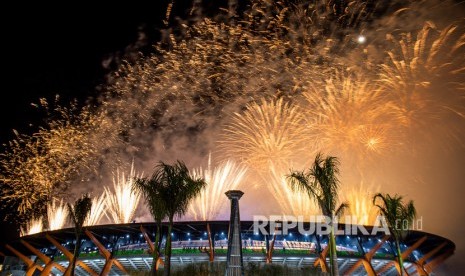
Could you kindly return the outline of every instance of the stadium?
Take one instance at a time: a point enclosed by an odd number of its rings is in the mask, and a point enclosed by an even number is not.
[[[126,275],[142,271],[149,271],[152,263],[150,252],[152,247],[156,228],[154,223],[131,223],[93,226],[86,228],[85,237],[76,270],[76,275]],[[327,252],[328,237],[319,235],[301,235],[296,228],[291,228],[286,235],[264,235],[254,232],[253,221],[241,221],[242,252],[244,267],[269,263],[300,269],[310,266],[322,271],[327,271],[329,260]],[[35,275],[41,271],[45,274],[62,275],[72,257],[74,234],[73,227],[59,230],[24,236],[19,240],[11,242],[7,247],[10,251],[4,261],[2,275]],[[177,268],[193,263],[207,262],[226,263],[229,221],[192,221],[175,223],[172,235],[173,244],[172,267]],[[341,275],[397,275],[395,253],[390,237],[382,234],[376,235],[364,235],[360,233],[349,235],[339,235],[336,239],[339,269]],[[452,255],[455,249],[455,244],[449,240],[433,234],[419,231],[411,231],[401,245],[405,261],[404,266],[409,275],[430,275],[439,264]],[[311,226],[306,222],[305,228]],[[341,223],[340,228],[346,226]]]

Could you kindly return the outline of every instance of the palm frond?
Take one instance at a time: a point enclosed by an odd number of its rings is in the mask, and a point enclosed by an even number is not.
[[[387,223],[390,229],[393,233],[396,239],[403,238],[412,224],[416,216],[416,210],[413,201],[410,201],[406,204],[403,203],[403,197],[397,194],[393,196],[388,194],[384,194],[378,193],[373,198],[373,203],[379,210],[380,214],[384,216]],[[406,224],[409,227],[405,227]],[[380,201],[380,203],[376,203]]]
[[[287,175],[286,177],[293,191],[298,191],[307,193],[310,199],[311,198],[315,199],[318,195],[315,189],[314,188],[313,184],[310,180],[310,176],[303,171],[296,171],[292,172],[291,170],[291,174]]]
[[[141,190],[149,206],[148,206],[153,216],[159,218],[162,214],[165,218],[167,215],[170,220],[175,216],[181,216],[185,214],[188,209],[189,203],[205,187],[206,183],[202,178],[192,178],[187,167],[183,162],[179,160],[172,165],[161,162],[157,164],[151,178],[138,179],[135,183],[134,188]]]
[[[349,204],[348,202],[344,202],[340,204],[338,208],[337,208],[335,212],[335,216],[338,218],[343,215],[345,211],[349,208]]]
[[[84,195],[77,199],[73,205],[72,206],[69,202],[67,205],[69,217],[74,225],[75,226],[75,230],[77,235],[80,234],[85,221],[89,215],[92,205],[92,201],[89,195],[90,194],[84,194]]]
[[[324,158],[322,154],[318,152],[312,165],[307,172],[303,171],[292,171],[287,177],[288,182],[293,190],[301,191],[307,193],[309,197],[316,201],[324,215],[331,216],[335,210],[338,199],[338,194],[339,182],[338,178],[339,170],[339,160],[335,157],[329,156]]]
[[[166,216],[166,212],[164,202],[161,198],[160,187],[161,187],[160,180],[157,174],[154,173],[150,178],[137,178],[133,183],[133,189],[139,191],[143,196],[147,204],[147,206],[152,216],[157,223],[160,223]]]

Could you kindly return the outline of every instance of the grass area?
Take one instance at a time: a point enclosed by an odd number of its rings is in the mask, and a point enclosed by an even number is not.
[[[395,257],[395,255],[387,253],[377,253],[373,256],[376,258],[390,259],[394,259]]]
[[[361,253],[352,251],[338,251],[337,254],[338,257],[361,257],[362,255]]]
[[[142,249],[137,249],[135,250],[129,250],[119,251],[115,251],[115,256],[124,256],[141,255],[149,255],[149,254],[146,250]]]

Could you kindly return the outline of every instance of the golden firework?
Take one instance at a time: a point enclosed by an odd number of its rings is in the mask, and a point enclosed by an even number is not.
[[[42,219],[44,218],[40,218],[36,219],[33,219],[29,220],[25,226],[20,228],[20,236],[30,235],[42,232],[43,228],[43,224]]]
[[[263,100],[257,103],[251,103],[246,106],[246,110],[242,113],[235,113],[230,124],[225,126],[219,145],[219,148],[231,158],[238,158],[245,164],[256,169],[267,171],[270,164],[285,164],[302,148],[305,134],[302,130],[304,118],[299,108],[281,99],[269,101]]]
[[[305,131],[306,143],[313,145],[312,152],[324,151],[338,156],[351,155],[352,159],[360,160],[374,154],[382,154],[396,143],[394,130],[392,132],[392,125],[396,123],[392,114],[393,105],[382,92],[377,85],[352,74],[336,71],[333,76],[327,79],[324,83],[312,85],[308,90],[303,93],[304,99],[302,105],[308,127]]]
[[[106,199],[107,193],[103,192],[99,197],[96,197],[92,198],[92,204],[90,212],[86,219],[84,223],[85,226],[89,226],[98,225],[103,217],[104,216],[108,216],[107,213],[107,203]]]
[[[47,210],[48,226],[49,230],[55,230],[62,229],[66,223],[66,222],[68,215],[68,210],[65,203],[64,203],[62,198],[60,201],[53,199],[52,202],[47,205]]]
[[[131,188],[136,178],[142,177],[134,171],[134,163],[132,163],[129,175],[126,176],[124,172],[117,171],[113,178],[113,185],[114,193],[108,187],[104,187],[105,193],[105,200],[109,216],[114,223],[129,223],[133,221],[136,209],[137,209],[141,194]]]
[[[207,186],[201,192],[192,202],[189,208],[189,212],[195,220],[214,220],[222,210],[226,202],[223,198],[225,191],[237,189],[239,185],[242,181],[247,171],[246,167],[237,164],[233,161],[229,160],[222,162],[217,167],[212,167],[211,155],[210,153],[208,160],[208,165],[206,169],[199,168],[193,170],[192,174],[196,179],[199,178],[205,179]]]
[[[422,28],[415,34],[411,32],[394,35],[388,34],[387,38],[393,47],[388,50],[388,61],[381,65],[379,76],[383,86],[384,92],[392,98],[396,105],[396,111],[404,127],[417,130],[424,127],[433,121],[444,120],[450,113],[463,118],[465,114],[463,106],[464,93],[465,61],[464,55],[465,41],[465,35],[458,25],[450,25],[441,30],[436,27],[433,22],[427,21]]]
[[[345,201],[349,202],[349,214],[351,217],[350,221],[345,221],[348,223],[363,225],[374,225],[378,214],[378,211],[374,205],[372,200],[374,195],[379,192],[379,187],[372,186],[365,186],[362,181],[359,185],[353,185],[345,186],[342,190],[341,194],[344,200]]]

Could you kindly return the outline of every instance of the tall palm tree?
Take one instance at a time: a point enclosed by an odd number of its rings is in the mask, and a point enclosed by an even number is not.
[[[323,158],[322,154],[318,153],[311,167],[306,171],[292,171],[290,175],[286,176],[293,190],[299,190],[307,193],[310,198],[316,201],[324,216],[331,218],[330,226],[330,242],[329,240],[330,251],[331,275],[338,275],[338,271],[336,245],[333,222],[342,214],[348,206],[348,203],[342,203],[336,208],[338,201],[338,195],[339,181],[337,176],[339,172],[338,166],[339,162],[337,158],[330,156]]]
[[[404,239],[416,216],[416,209],[412,200],[405,204],[403,202],[403,197],[397,194],[393,196],[386,194],[379,193],[373,196],[373,204],[379,208],[379,212],[385,219],[391,234],[394,236],[400,272],[402,276],[404,271],[403,264],[403,260],[400,245],[400,241]]]
[[[190,174],[188,169],[184,163],[180,161],[178,161],[171,165],[159,162],[151,178],[156,185],[157,195],[154,199],[160,200],[159,206],[163,206],[164,214],[168,219],[168,230],[165,248],[165,256],[164,275],[170,275],[171,244],[171,235],[174,218],[176,215],[181,216],[187,212],[190,201],[196,196],[197,196],[206,185],[205,179],[197,178],[193,178]]]
[[[73,258],[71,263],[65,272],[65,275],[74,275],[75,266],[80,252],[81,244],[81,237],[83,230],[83,226],[85,221],[90,213],[92,205],[92,201],[89,194],[85,194],[78,198],[72,206],[69,202],[67,205],[68,211],[68,216],[74,225],[75,235],[75,245]]]
[[[166,218],[166,212],[164,203],[165,203],[161,195],[162,184],[161,175],[157,169],[150,178],[138,178],[134,181],[133,185],[133,189],[139,191],[144,197],[149,210],[153,218],[156,223],[156,233],[154,245],[154,249],[152,253],[153,260],[151,274],[155,276],[158,269],[157,262],[159,262],[160,257],[159,248],[161,232],[161,226],[162,220]]]

